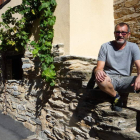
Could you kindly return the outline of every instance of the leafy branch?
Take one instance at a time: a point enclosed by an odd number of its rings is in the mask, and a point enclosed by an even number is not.
[[[17,51],[17,52],[22,51],[27,47],[28,47],[28,43],[29,44],[35,48],[32,52],[34,57],[39,57],[40,60],[42,65],[41,67],[42,69],[42,76],[46,81],[50,83],[51,86],[54,86],[55,82],[55,78],[56,74],[54,65],[53,64],[53,57],[51,53],[52,43],[52,42],[54,35],[53,24],[54,26],[56,18],[53,14],[56,6],[57,5],[55,0],[22,0],[22,4],[8,9],[3,15],[2,13],[2,18],[3,22],[0,22],[0,39],[1,43],[0,46],[0,50],[1,52],[5,52],[11,49]],[[31,31],[32,24],[35,19],[40,19],[40,32],[39,36],[40,36],[39,40],[37,42],[33,41],[31,43],[30,39]],[[14,17],[13,15],[17,13],[21,14],[22,18],[20,19]]]

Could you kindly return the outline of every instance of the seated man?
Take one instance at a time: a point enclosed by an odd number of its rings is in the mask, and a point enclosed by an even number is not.
[[[138,47],[135,43],[129,42],[127,40],[130,36],[130,28],[128,24],[124,23],[120,23],[115,26],[114,37],[115,35],[115,40],[113,41],[108,42],[102,45],[100,50],[99,52],[97,66],[94,71],[96,82],[100,89],[114,98],[114,102],[112,105],[112,110],[117,111],[121,111],[122,109],[121,107],[122,105],[119,93],[126,93],[138,91],[140,88],[140,51]],[[132,68],[134,62],[137,68],[137,76],[130,76]]]

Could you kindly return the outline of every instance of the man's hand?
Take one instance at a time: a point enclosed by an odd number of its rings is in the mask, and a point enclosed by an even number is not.
[[[97,70],[95,74],[96,80],[99,82],[103,82],[104,81],[106,76],[107,76],[105,72],[102,70]]]
[[[135,63],[137,69],[137,73],[138,75],[135,81],[132,85],[133,87],[134,85],[134,90],[136,91],[140,90],[140,60],[136,60]]]
[[[130,85],[133,86],[134,86],[134,90],[136,91],[140,90],[140,75],[138,75],[134,83]]]
[[[103,82],[104,81],[106,76],[107,76],[105,72],[103,71],[105,64],[105,62],[103,61],[97,61],[97,66],[95,70],[94,71],[96,80],[99,82]]]

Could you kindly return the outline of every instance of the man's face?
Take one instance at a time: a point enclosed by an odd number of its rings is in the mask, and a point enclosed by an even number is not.
[[[116,28],[115,33],[114,31],[115,40],[117,44],[123,45],[129,37],[130,36],[130,32],[128,32],[128,27],[126,25],[122,26],[122,27],[118,25]]]

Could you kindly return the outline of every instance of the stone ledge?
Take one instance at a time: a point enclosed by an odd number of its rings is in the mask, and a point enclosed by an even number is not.
[[[75,59],[76,59],[89,62],[92,64],[97,64],[97,59],[96,58],[86,57],[79,56],[69,55],[64,55],[66,56],[55,57],[54,60],[55,63],[59,62],[64,61]]]

